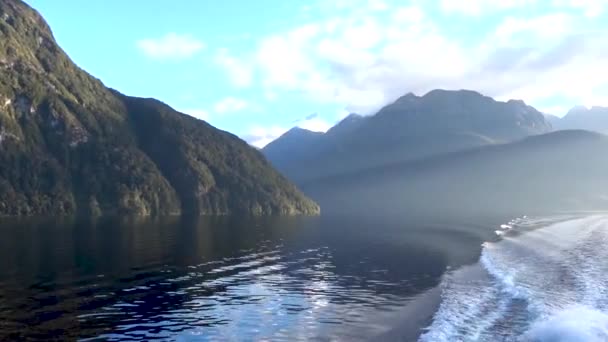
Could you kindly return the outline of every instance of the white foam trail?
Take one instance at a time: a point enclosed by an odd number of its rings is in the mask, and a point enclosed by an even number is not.
[[[548,342],[603,342],[608,341],[608,314],[594,309],[582,306],[575,306],[566,309],[552,316],[547,319],[533,324],[531,329],[524,335],[522,339],[527,341]]]
[[[552,218],[536,220],[521,219],[508,230],[497,230],[496,234],[501,236],[501,241],[495,243],[485,242],[478,264],[454,271],[444,278],[442,285],[442,303],[426,333],[421,336],[420,341],[592,341],[608,341],[608,257],[608,216],[591,216],[557,222]],[[521,234],[505,234],[511,231],[516,231]]]

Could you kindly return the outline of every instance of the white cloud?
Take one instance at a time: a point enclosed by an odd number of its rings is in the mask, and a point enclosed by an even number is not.
[[[241,111],[247,109],[251,107],[249,103],[245,100],[233,97],[227,97],[217,102],[214,106],[214,111],[217,113],[222,114]]]
[[[264,74],[265,78],[265,85],[286,87],[291,88],[298,86],[301,78],[317,69],[314,61],[310,59],[305,51],[312,48],[311,40],[320,33],[320,27],[315,24],[301,26],[285,34],[273,35],[262,40],[256,53],[255,59],[258,66]]]
[[[536,108],[540,111],[545,114],[553,115],[559,117],[563,117],[571,108],[572,107],[558,106],[551,106],[549,107],[542,107]]]
[[[339,109],[336,114],[336,117],[338,122],[342,120],[347,117],[347,116],[351,114],[348,110],[344,109]]]
[[[574,18],[566,13],[554,13],[530,18],[526,18],[508,17],[497,26],[491,40],[492,44],[496,46],[504,45],[513,46],[518,46],[524,44],[530,45],[530,43],[547,43],[547,40],[562,39],[566,35],[573,30],[574,22]]]
[[[305,24],[284,32],[261,38],[252,59],[266,93],[298,92],[312,101],[335,104],[349,112],[369,114],[407,92],[422,94],[434,88],[459,89],[474,89],[499,98],[520,98],[532,103],[546,103],[546,99],[559,98],[576,103],[591,98],[601,98],[600,86],[608,85],[607,65],[604,57],[608,52],[608,37],[605,27],[599,28],[588,23],[589,19],[583,14],[591,8],[596,14],[602,7],[597,0],[553,0],[556,4],[536,14],[526,11],[531,5],[539,5],[538,0],[469,0],[437,0],[438,5],[453,6],[444,10],[474,15],[494,11],[500,19],[482,31],[468,20],[463,28],[475,33],[454,33],[446,29],[445,23],[429,15],[427,1],[413,1],[407,6],[390,5],[390,11],[379,13],[371,10],[373,1],[358,0],[352,5],[349,1],[333,0],[322,4],[322,10],[339,14]],[[506,14],[499,11],[512,10]]]
[[[160,38],[148,38],[137,41],[136,45],[141,51],[145,55],[150,58],[160,60],[180,60],[192,57],[206,47],[205,44],[201,41],[192,36],[187,34],[168,33]]]
[[[376,11],[385,11],[391,8],[390,7],[384,0],[369,0],[368,4],[370,9]]]
[[[604,13],[606,8],[608,4],[605,0],[554,0],[553,2],[554,6],[568,8],[577,10],[582,11],[584,15],[588,17],[593,18],[597,17]]]
[[[541,8],[552,10],[558,10],[577,11],[588,17],[593,18],[597,17],[604,13],[605,9],[608,4],[605,0],[505,0],[440,0],[440,7],[446,14],[456,14],[468,16],[478,16],[512,10],[530,11],[536,4]]]
[[[521,8],[535,4],[538,0],[441,0],[441,9],[446,12],[472,16],[478,16],[491,11],[502,11],[517,8]]]
[[[271,36],[261,41],[257,54],[258,67],[266,85],[284,90],[300,91],[315,101],[342,104],[350,111],[366,114],[372,112],[408,90],[418,90],[426,87],[436,79],[446,79],[462,76],[463,66],[469,58],[464,50],[453,41],[441,36],[419,7],[402,7],[391,10],[390,21],[370,16],[337,17],[299,27],[280,35]]]
[[[553,5],[536,12],[527,10],[531,7],[540,9],[539,0],[436,0],[432,6],[428,1],[413,0],[406,7],[390,0],[323,0],[317,5],[308,5],[306,12],[313,15],[318,10],[330,16],[310,15],[316,20],[258,39],[255,50],[235,55],[221,49],[215,61],[225,69],[233,85],[238,87],[259,86],[264,100],[272,101],[286,93],[297,93],[312,102],[337,105],[348,113],[370,114],[409,91],[421,95],[434,88],[459,89],[474,89],[499,99],[518,98],[533,104],[554,106],[551,99],[574,104],[602,101],[604,92],[598,90],[608,86],[608,66],[604,58],[608,53],[608,37],[605,27],[589,24],[597,13],[601,13],[606,5],[600,0],[552,0]],[[481,30],[476,19],[464,18],[459,31],[453,32],[427,10],[437,5],[449,14],[478,15],[493,12],[498,19]],[[253,108],[246,101],[228,98],[217,103],[214,110],[220,113]]]
[[[564,32],[560,37],[544,37],[537,35],[535,39],[533,32],[523,34],[530,37],[528,45],[510,57],[505,54],[492,57],[497,67],[487,68],[486,73],[488,78],[494,77],[493,83],[499,87],[486,85],[489,89],[493,89],[493,94],[503,98],[522,98],[532,103],[541,102],[546,99],[559,98],[567,101],[571,104],[586,104],[594,99],[601,100],[603,92],[608,86],[608,66],[605,62],[605,56],[608,51],[608,39],[603,32],[581,32],[577,30],[578,25],[573,24],[569,30]]]
[[[256,125],[252,127],[249,131],[243,138],[246,141],[251,145],[260,148],[262,148],[289,130],[280,126],[275,126],[265,127]]]
[[[332,125],[328,122],[320,118],[316,117],[300,122],[298,125],[298,127],[309,130],[315,132],[326,132]]]
[[[230,55],[227,49],[220,49],[215,58],[216,63],[225,70],[232,84],[237,87],[247,87],[251,86],[253,79],[253,66],[249,63],[243,60]]]

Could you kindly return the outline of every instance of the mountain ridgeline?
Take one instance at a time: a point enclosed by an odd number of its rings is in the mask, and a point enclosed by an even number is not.
[[[602,107],[596,106],[589,108],[581,106],[573,107],[563,118],[553,117],[552,122],[554,128],[558,130],[573,129],[579,129],[593,131],[601,133],[608,133],[608,107]]]
[[[204,122],[180,113],[156,100],[129,97],[107,88],[99,81],[77,67],[56,43],[49,27],[37,12],[19,0],[1,0],[0,5],[0,215],[68,215],[131,214],[140,215],[191,214],[318,214],[319,207],[272,167],[260,153],[233,135],[215,128]]]
[[[410,93],[383,108],[376,115],[364,117],[353,113],[323,135],[298,129],[291,130],[264,148],[263,152],[276,167],[291,179],[299,183],[309,182],[320,178],[363,170],[389,164],[428,157],[433,155],[463,150],[469,148],[513,141],[532,135],[551,132],[551,124],[546,121],[544,115],[521,101],[500,102],[473,91],[465,90],[456,91],[434,90],[421,97]]]
[[[517,142],[479,147],[408,162],[404,162],[318,180],[302,185],[304,191],[321,205],[325,213],[343,215],[363,215],[367,217],[399,217],[420,215],[424,217],[473,217],[503,215],[528,215],[575,211],[608,210],[608,161],[603,152],[608,150],[608,137],[598,133],[579,130],[565,130],[526,138]]]
[[[608,137],[597,132],[606,132],[608,111],[601,107],[573,109],[565,118],[546,116],[521,101],[499,102],[472,91],[435,90],[421,97],[409,93],[372,116],[351,115],[324,134],[314,133],[298,129],[290,131],[264,148],[263,152],[282,172],[300,185],[304,192],[318,202],[327,214],[359,215],[381,219],[410,217],[414,215],[425,217],[476,217],[480,215],[518,215],[561,211],[608,210],[608,160],[602,151],[608,151]],[[283,154],[285,142],[289,142],[291,155]]]

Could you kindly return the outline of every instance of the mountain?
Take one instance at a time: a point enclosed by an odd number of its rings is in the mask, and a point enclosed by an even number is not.
[[[551,128],[544,115],[521,101],[500,102],[476,92],[467,90],[454,91],[442,90],[434,90],[420,97],[410,93],[383,108],[373,116],[365,117],[351,115],[321,136],[317,136],[304,147],[293,148],[287,147],[286,140],[280,138],[262,150],[268,159],[281,171],[291,179],[299,183],[310,181],[332,175],[342,174],[393,163],[429,157],[433,155],[457,151],[479,146],[514,141],[532,135],[549,132]]]
[[[265,156],[271,160],[273,160],[276,165],[287,165],[296,161],[300,158],[305,158],[306,155],[312,151],[323,134],[324,133],[314,132],[298,127],[294,127],[264,147],[262,150]]]
[[[19,0],[1,0],[0,8],[0,215],[134,214],[138,215],[187,214],[317,214],[320,208],[271,167],[262,154],[231,134],[218,130],[204,122],[180,113],[157,100],[130,97],[110,89],[75,65],[57,44],[48,25],[37,12]]]
[[[600,107],[596,106],[589,108],[581,106],[577,106],[570,110],[565,116],[554,123],[554,127],[557,129],[580,129],[594,131],[602,133],[608,133],[608,107]]]
[[[328,136],[337,136],[349,134],[357,129],[366,122],[366,117],[360,115],[355,113],[351,113],[330,129],[326,132]]]
[[[317,158],[324,153],[328,146],[334,143],[339,144],[340,139],[356,130],[367,118],[354,113],[349,115],[325,133],[311,131],[297,127],[293,128],[270,143],[262,149],[263,154],[280,170],[287,171],[286,174],[292,176],[298,172],[307,172],[318,162]],[[289,169],[296,166],[297,170]],[[310,166],[308,162],[314,163]]]
[[[559,126],[561,118],[555,115],[545,113],[544,115],[547,122],[549,122],[554,130],[558,130],[557,126],[558,127]]]
[[[473,149],[436,156],[422,160],[399,163],[344,175],[330,177],[301,185],[303,189],[323,207],[324,213],[389,217],[409,217],[416,215],[477,217],[481,215],[515,215],[578,210],[607,210],[608,204],[608,160],[602,151],[608,150],[608,137],[597,133],[574,130],[565,130],[526,138],[517,142],[479,147]]]

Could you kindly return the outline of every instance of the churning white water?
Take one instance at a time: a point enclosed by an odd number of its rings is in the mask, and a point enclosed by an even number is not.
[[[501,226],[497,233],[500,241],[484,243],[479,263],[447,273],[441,284],[442,302],[431,324],[421,337],[421,341],[568,341],[584,342],[589,341],[608,341],[608,216],[597,215],[582,218],[518,219]]]

